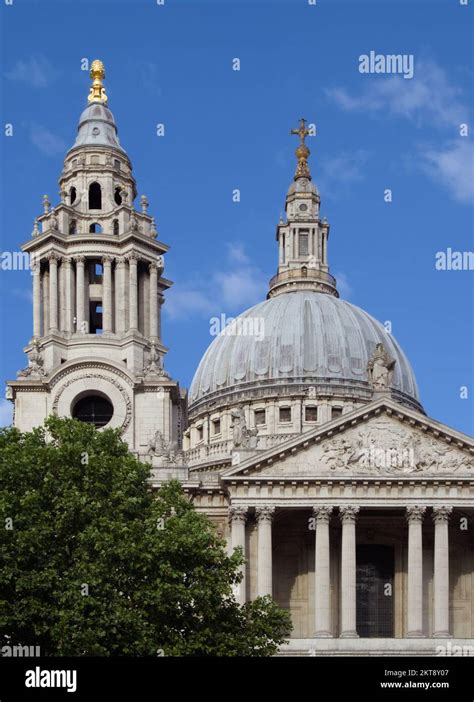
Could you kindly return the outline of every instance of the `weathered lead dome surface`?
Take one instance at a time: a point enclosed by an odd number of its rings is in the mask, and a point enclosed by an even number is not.
[[[381,342],[396,361],[391,388],[398,399],[416,408],[421,409],[415,375],[405,355],[393,336],[387,333],[382,324],[358,307],[329,295],[310,291],[295,291],[269,299],[249,309],[237,318],[236,332],[246,324],[258,332],[258,323],[262,324],[263,334],[220,334],[211,344],[200,363],[190,388],[190,410],[201,400],[232,390],[249,390],[262,384],[285,385],[292,383],[346,387],[350,395],[351,388],[368,389],[367,364],[377,343]]]
[[[111,146],[122,151],[124,151],[120,145],[117,133],[117,129],[113,114],[105,105],[95,102],[89,105],[82,113],[79,121],[78,132],[75,142],[72,148],[88,145],[95,146]]]

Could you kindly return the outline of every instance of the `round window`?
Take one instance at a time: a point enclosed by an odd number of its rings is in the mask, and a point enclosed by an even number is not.
[[[300,204],[299,209],[302,211],[306,211],[308,209],[307,205],[303,203],[304,204]]]
[[[106,397],[98,395],[87,395],[76,402],[73,408],[72,417],[82,422],[94,424],[95,428],[100,428],[108,424],[112,418],[114,411],[112,403]]]

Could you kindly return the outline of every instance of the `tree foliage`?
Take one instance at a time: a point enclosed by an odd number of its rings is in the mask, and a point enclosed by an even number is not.
[[[291,630],[289,615],[267,597],[239,606],[232,593],[232,587],[240,578],[241,552],[227,556],[225,545],[208,518],[195,510],[177,481],[167,483],[153,495],[147,482],[149,468],[129,453],[128,448],[115,430],[98,431],[92,426],[74,420],[50,417],[44,427],[24,434],[13,428],[0,430],[0,511],[5,528],[1,529],[0,624],[5,643],[40,646],[42,655],[77,655],[264,656],[273,654]]]

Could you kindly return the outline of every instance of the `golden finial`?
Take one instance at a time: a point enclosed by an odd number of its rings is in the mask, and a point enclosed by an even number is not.
[[[303,177],[311,180],[311,176],[307,160],[310,154],[310,150],[305,143],[305,139],[310,133],[306,126],[306,120],[301,117],[299,128],[290,130],[292,135],[298,135],[300,138],[300,143],[295,151],[298,162],[294,178],[295,180]]]
[[[88,98],[89,103],[98,102],[106,104],[108,99],[105,93],[105,89],[102,82],[105,77],[105,67],[101,60],[94,60],[91,65],[90,76],[93,81]]]

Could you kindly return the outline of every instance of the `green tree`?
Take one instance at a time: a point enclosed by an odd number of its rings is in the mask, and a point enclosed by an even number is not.
[[[167,483],[153,495],[147,482],[149,468],[132,456],[116,430],[97,431],[93,426],[73,420],[50,417],[44,427],[25,434],[11,427],[0,431],[0,512],[5,528],[1,528],[0,623],[4,643],[41,646],[42,655],[150,655],[267,656],[273,654],[291,630],[289,615],[267,597],[239,606],[232,595],[232,585],[239,581],[242,554],[236,550],[229,558],[225,545],[206,516],[196,512],[177,481]]]

